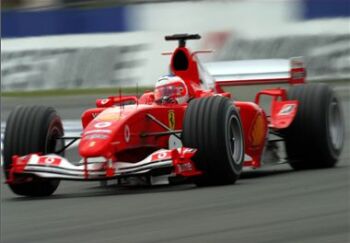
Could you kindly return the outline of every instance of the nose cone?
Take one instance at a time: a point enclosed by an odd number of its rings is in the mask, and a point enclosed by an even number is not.
[[[106,154],[108,151],[108,147],[110,143],[109,144],[109,139],[93,138],[85,138],[83,137],[79,145],[79,154],[83,157],[97,157],[106,155]]]
[[[94,120],[88,125],[84,131],[82,138],[79,145],[79,152],[82,157],[91,157],[108,156],[110,149],[112,139],[119,126],[118,121],[104,121]]]
[[[103,156],[107,158],[115,154],[117,150],[125,148],[125,146],[130,145],[129,141],[125,141],[130,139],[130,130],[129,125],[138,121],[135,115],[140,113],[140,109],[146,109],[138,105],[130,105],[123,107],[114,107],[108,108],[103,111],[88,124],[84,130],[79,146],[79,152],[82,157],[98,157]]]

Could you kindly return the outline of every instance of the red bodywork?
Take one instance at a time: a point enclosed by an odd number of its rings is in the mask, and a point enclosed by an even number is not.
[[[151,155],[150,161],[155,161],[157,156],[164,156],[172,159],[174,167],[172,172],[176,175],[193,176],[202,173],[195,168],[191,160],[195,151],[184,148],[178,149],[169,148],[169,141],[170,135],[162,134],[167,131],[164,125],[171,131],[177,131],[181,133],[184,115],[188,104],[155,104],[153,92],[146,92],[141,97],[117,95],[106,99],[97,99],[96,104],[97,108],[88,109],[82,115],[83,132],[79,146],[79,153],[84,163],[84,179],[89,179],[90,169],[88,163],[90,159],[101,157],[105,159],[103,166],[105,177],[116,178],[116,164],[123,162],[136,163]],[[287,101],[286,90],[277,88],[273,89],[263,90],[258,93],[254,102],[232,101],[239,110],[244,132],[246,158],[243,165],[255,168],[261,167],[261,160],[268,137],[270,129],[280,129],[289,126],[295,116],[298,105],[297,101]],[[282,80],[246,80],[241,82],[234,81],[230,82],[215,81],[213,88],[206,88],[204,80],[201,80],[196,57],[187,47],[180,46],[172,54],[170,67],[173,75],[179,76],[184,80],[188,87],[191,99],[209,96],[219,95],[231,98],[231,94],[224,92],[223,87],[230,85],[240,85],[260,83],[275,83]],[[273,96],[271,107],[271,115],[267,116],[259,104],[261,95]],[[292,73],[305,72],[303,68],[291,69],[291,79],[282,81],[292,84],[303,83],[305,78]],[[23,165],[28,157],[14,157],[12,173],[20,173],[24,169]],[[55,164],[48,162],[48,166],[59,166],[56,159]],[[155,152],[161,149],[166,149],[163,154]],[[128,102],[134,104],[124,105]],[[159,122],[154,122],[154,118]]]

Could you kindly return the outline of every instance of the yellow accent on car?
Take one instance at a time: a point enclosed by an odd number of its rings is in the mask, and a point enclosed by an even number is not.
[[[175,114],[174,110],[169,110],[168,112],[169,128],[173,130],[175,129]]]

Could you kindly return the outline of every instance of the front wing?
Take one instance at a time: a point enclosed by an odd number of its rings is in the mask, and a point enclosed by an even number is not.
[[[105,180],[128,176],[133,176],[155,172],[159,175],[169,174],[188,177],[202,174],[196,168],[191,158],[197,150],[183,147],[181,148],[169,150],[161,149],[151,154],[143,160],[135,163],[116,161],[107,161],[102,157],[85,159],[77,163],[72,163],[65,158],[55,154],[40,155],[38,154],[30,154],[22,157],[14,156],[12,166],[9,172],[9,177],[7,181],[9,184],[14,183],[19,183],[19,175],[31,176],[30,175],[42,178],[62,179],[71,180]]]

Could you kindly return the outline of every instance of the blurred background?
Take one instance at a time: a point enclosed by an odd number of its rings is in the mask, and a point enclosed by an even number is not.
[[[159,76],[168,73],[169,56],[162,56],[160,52],[173,50],[177,43],[164,41],[164,35],[179,33],[199,33],[203,38],[198,41],[187,41],[191,50],[214,49],[215,53],[198,56],[204,61],[304,57],[307,66],[309,82],[326,82],[333,86],[342,103],[346,122],[350,119],[350,0],[199,0],[195,1],[153,0],[1,0],[1,142],[9,114],[18,104],[54,106],[62,118],[66,137],[80,136],[82,130],[79,118],[83,111],[94,106],[95,99],[118,93],[118,87],[153,86]],[[101,242],[164,242],[332,242],[350,242],[349,226],[350,222],[350,170],[349,123],[347,123],[344,149],[340,162],[336,168],[329,170],[318,170],[293,173],[287,164],[250,173],[233,187],[211,187],[192,190],[192,186],[133,190],[116,190],[113,186],[106,188],[98,187],[96,182],[88,183],[64,182],[54,198],[31,199],[15,198],[6,186],[0,169],[1,189],[1,242]],[[65,154],[71,161],[78,161],[76,142]],[[82,95],[85,88],[89,91],[89,95]],[[26,91],[42,91],[40,94]]]
[[[204,1],[133,0],[2,0],[1,19],[1,78],[1,92],[21,90],[58,89],[108,87],[142,85],[152,85],[159,76],[167,73],[169,60],[169,56],[161,56],[160,52],[172,50],[175,46],[174,42],[168,43],[164,42],[164,35],[178,33],[200,33],[203,38],[199,41],[191,41],[189,44],[192,49],[215,49],[215,54],[206,54],[201,57],[204,61],[267,58],[287,58],[295,56],[304,56],[308,70],[308,81],[342,81],[350,79],[350,0],[238,0]]]

